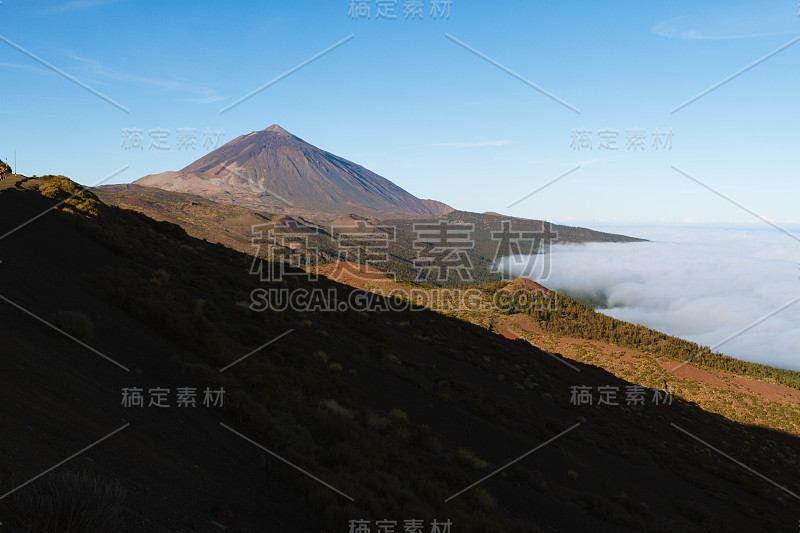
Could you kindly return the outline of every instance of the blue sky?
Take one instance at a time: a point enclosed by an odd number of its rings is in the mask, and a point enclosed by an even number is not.
[[[224,131],[223,142],[276,123],[315,145],[364,165],[420,197],[440,199],[460,209],[497,212],[569,223],[698,221],[752,222],[752,216],[674,170],[672,165],[757,213],[784,225],[798,221],[798,170],[800,42],[791,45],[673,114],[676,107],[800,36],[797,1],[721,2],[486,2],[452,0],[449,18],[431,16],[431,0],[423,0],[423,19],[404,20],[405,0],[394,1],[397,19],[376,19],[379,1],[370,0],[370,18],[350,18],[348,0],[246,3],[73,0],[62,2],[3,0],[0,4],[0,158],[12,160],[15,148],[20,172],[27,174],[61,173],[89,185],[124,167],[109,183],[129,182],[151,173],[180,169],[206,153],[204,133]],[[350,40],[226,112],[225,107],[352,34]],[[30,58],[4,40],[14,43],[127,109],[123,110]],[[447,34],[554,95],[550,98],[449,38]],[[142,129],[144,149],[123,148],[123,129]],[[196,149],[178,150],[178,129],[195,130]],[[618,150],[599,149],[600,130],[616,131]],[[163,149],[150,148],[150,130],[170,130]],[[653,147],[655,130],[672,133],[672,149]],[[626,137],[644,129],[644,149],[626,150]],[[571,174],[511,207],[516,201],[580,164]],[[582,130],[592,148],[571,146],[576,130]]]

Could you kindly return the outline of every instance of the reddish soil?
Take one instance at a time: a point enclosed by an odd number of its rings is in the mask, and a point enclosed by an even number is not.
[[[549,295],[554,293],[545,287],[529,279],[523,278],[518,278],[511,281],[500,290],[513,291],[523,289],[529,290],[535,292],[540,292]]]
[[[375,267],[351,262],[342,261],[320,267],[318,273],[325,276],[330,279],[353,286],[358,286],[364,282],[387,281],[391,281],[387,274]]]

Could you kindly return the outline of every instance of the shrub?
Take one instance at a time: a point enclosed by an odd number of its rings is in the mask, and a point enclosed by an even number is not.
[[[391,420],[387,417],[380,414],[374,411],[370,411],[367,415],[367,426],[372,429],[378,431],[384,431],[391,426]]]
[[[421,448],[426,451],[433,454],[437,455],[441,455],[444,449],[443,443],[436,437],[432,435],[428,435],[423,437],[421,443]]]
[[[390,411],[389,416],[394,421],[403,423],[408,422],[408,417],[406,413],[402,410],[398,408],[395,408]]]
[[[65,177],[66,176],[44,176],[48,181],[39,187],[39,192],[44,196],[56,200],[65,200],[64,210],[69,210],[70,207],[80,213],[97,216],[99,207],[101,204],[96,195]]]
[[[320,401],[320,409],[324,412],[331,413],[344,418],[351,419],[355,418],[355,412],[340,405],[337,401],[332,399]]]
[[[496,508],[496,502],[493,496],[489,492],[484,489],[480,487],[477,487],[472,490],[472,497],[479,507],[487,511],[494,511]]]
[[[467,448],[460,448],[456,451],[455,456],[456,460],[462,464],[466,465],[478,470],[489,468],[489,463],[480,458],[475,452]]]
[[[53,325],[72,336],[84,342],[90,340],[94,334],[94,323],[88,316],[81,312],[69,310],[58,310],[54,316],[52,322]]]
[[[20,489],[14,496],[10,504],[14,519],[24,530],[45,533],[104,533],[115,529],[118,525],[120,510],[126,496],[126,489],[116,481],[107,481],[88,473],[81,472],[61,471],[60,473],[51,473],[45,481],[40,481],[33,486]]]
[[[408,443],[410,439],[411,435],[411,431],[406,428],[398,428],[396,434],[397,437],[400,441],[404,443]]]
[[[157,269],[153,271],[150,281],[154,284],[160,286],[167,285],[171,277],[171,275],[167,270],[163,269]]]

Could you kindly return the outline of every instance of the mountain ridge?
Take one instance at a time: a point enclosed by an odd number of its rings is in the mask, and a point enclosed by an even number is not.
[[[136,186],[120,189],[116,186],[99,186],[92,189],[105,203],[139,211],[156,220],[164,220],[180,225],[191,235],[213,242],[218,242],[242,251],[252,252],[253,227],[266,223],[278,223],[289,214],[279,211],[270,213],[227,203],[219,203],[195,194],[170,191],[158,188]],[[331,233],[334,226],[354,226],[365,222],[373,226],[395,227],[397,240],[389,245],[389,262],[393,265],[390,269],[403,279],[414,280],[418,272],[411,267],[418,251],[412,246],[416,236],[414,224],[436,220],[470,224],[474,227],[475,249],[468,252],[473,264],[473,275],[476,283],[500,280],[499,274],[492,272],[493,259],[497,251],[497,241],[492,240],[491,232],[499,230],[505,217],[458,211],[453,211],[441,217],[378,217],[349,212],[338,216],[317,217],[305,215],[291,214],[292,218],[317,227],[316,235],[309,244],[312,249],[311,254],[323,262],[332,261],[338,254],[339,248]],[[598,242],[637,242],[641,240],[634,237],[554,224],[539,220],[514,218],[514,230],[540,231],[544,223],[558,234],[558,242],[565,243]]]

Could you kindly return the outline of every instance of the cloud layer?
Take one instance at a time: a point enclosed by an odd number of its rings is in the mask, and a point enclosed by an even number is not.
[[[599,310],[613,317],[643,325],[696,342],[740,359],[800,371],[800,301],[777,313],[781,307],[800,297],[800,243],[776,231],[757,229],[662,228],[634,229],[628,227],[603,229],[651,238],[653,242],[622,244],[557,245],[552,248],[549,275],[536,268],[531,277],[554,289],[606,299],[608,308]],[[745,332],[739,331],[774,313],[774,315]]]

